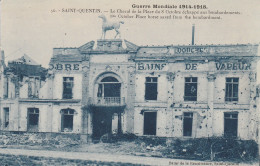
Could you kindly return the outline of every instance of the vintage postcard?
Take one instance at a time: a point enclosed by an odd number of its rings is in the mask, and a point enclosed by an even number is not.
[[[260,67],[259,45],[260,39],[260,0],[133,0],[129,1],[109,0],[86,1],[82,0],[0,0],[0,165],[169,165],[180,166],[203,165],[259,165]]]

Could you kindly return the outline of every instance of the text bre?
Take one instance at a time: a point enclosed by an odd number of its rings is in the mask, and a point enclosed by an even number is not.
[[[79,70],[80,68],[79,69],[79,64],[61,64],[57,63],[59,64],[50,64],[49,66],[49,70],[54,70],[52,69],[60,70],[64,70],[68,71],[75,70]]]

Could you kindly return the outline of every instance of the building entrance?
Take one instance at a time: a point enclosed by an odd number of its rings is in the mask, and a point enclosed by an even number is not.
[[[103,78],[99,81],[96,83],[98,84],[97,95],[94,101],[94,105],[92,109],[93,111],[93,139],[98,139],[104,135],[107,134],[111,135],[112,131],[112,118],[115,113],[118,115],[118,128],[117,133],[120,134],[122,129],[121,125],[121,114],[123,111],[125,106],[124,103],[124,98],[121,97],[121,84],[116,78],[111,76],[108,76]]]
[[[106,134],[111,134],[112,128],[112,115],[111,111],[109,111],[105,109],[101,109],[95,108],[95,109],[93,113],[93,137],[94,139],[98,139],[102,136]]]
[[[156,135],[156,126],[157,112],[144,112],[144,135]]]

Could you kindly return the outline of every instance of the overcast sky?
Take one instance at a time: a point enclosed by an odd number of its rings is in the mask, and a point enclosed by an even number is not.
[[[114,21],[119,20],[126,22],[120,27],[122,38],[132,42],[138,45],[174,45],[183,44],[188,45],[191,41],[191,30],[192,24],[196,24],[195,40],[195,44],[215,44],[260,43],[260,0],[185,0],[165,1],[141,0],[124,2],[115,0],[97,0],[99,1],[74,0],[2,0],[1,5],[1,44],[6,56],[7,60],[17,59],[24,54],[28,55],[36,61],[46,67],[52,55],[52,49],[56,47],[78,47],[92,40],[95,41],[101,37],[101,31],[102,21],[99,17],[100,13],[83,14],[77,13],[65,13],[59,12],[51,13],[51,9],[61,10],[64,8],[89,9],[101,9],[101,11],[106,11],[112,9],[132,9],[132,4],[146,5],[151,4],[158,4],[163,5],[168,4],[172,5],[189,4],[206,4],[210,10],[231,11],[240,11],[241,15],[225,16],[220,20],[174,20],[176,19],[164,20],[128,19],[109,18]],[[110,39],[115,32],[107,32]]]

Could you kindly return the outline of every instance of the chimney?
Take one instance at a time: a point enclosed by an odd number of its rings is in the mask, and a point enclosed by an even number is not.
[[[192,27],[192,41],[191,45],[194,45],[194,41],[195,29],[195,24],[193,24]]]

